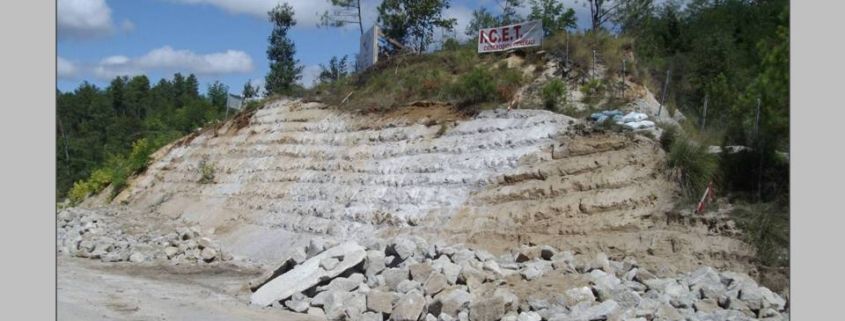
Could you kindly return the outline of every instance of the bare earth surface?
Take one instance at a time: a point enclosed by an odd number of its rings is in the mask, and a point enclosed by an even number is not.
[[[244,288],[245,280],[260,275],[260,271],[246,271],[231,267],[161,266],[120,263],[110,264],[87,259],[57,256],[57,312],[61,320],[78,320],[83,321],[110,320],[281,320],[302,321],[319,320],[304,314],[298,314],[274,308],[263,308],[248,305],[248,289]]]

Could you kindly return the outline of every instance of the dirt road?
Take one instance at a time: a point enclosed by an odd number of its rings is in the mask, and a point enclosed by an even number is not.
[[[248,291],[244,285],[249,279],[258,275],[258,271],[240,269],[232,267],[162,266],[143,266],[136,264],[109,264],[90,260],[57,256],[57,304],[58,320],[229,320],[281,320],[302,321],[321,320],[302,314],[297,314],[274,308],[259,308],[248,304]]]

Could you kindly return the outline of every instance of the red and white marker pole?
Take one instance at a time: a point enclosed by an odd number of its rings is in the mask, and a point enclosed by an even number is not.
[[[708,199],[712,201],[715,200],[715,195],[713,189],[712,181],[710,181],[701,199],[696,208],[695,213],[697,214],[701,214],[705,208],[706,202]]]

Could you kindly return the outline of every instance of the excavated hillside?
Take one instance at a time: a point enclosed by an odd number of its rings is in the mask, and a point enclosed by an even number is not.
[[[146,171],[135,178],[111,203],[128,206],[136,220],[197,225],[218,243],[224,252],[271,265],[314,238],[367,242],[401,234],[465,244],[497,253],[529,243],[546,244],[588,255],[603,252],[614,258],[633,257],[657,273],[692,270],[699,264],[751,273],[751,248],[734,237],[730,222],[716,214],[692,217],[678,214],[678,192],[664,170],[665,155],[655,140],[639,134],[592,131],[580,120],[543,110],[488,110],[469,117],[442,103],[420,103],[375,116],[343,112],[320,103],[281,99],[219,126],[185,138],[161,150]],[[84,205],[95,206],[93,198]]]

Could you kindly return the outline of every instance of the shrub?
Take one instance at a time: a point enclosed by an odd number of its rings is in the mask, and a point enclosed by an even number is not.
[[[215,172],[216,170],[214,166],[207,161],[207,159],[200,160],[199,166],[200,178],[198,183],[202,184],[206,184],[213,183],[215,178]]]
[[[755,256],[758,262],[767,266],[789,266],[789,211],[775,203],[758,203],[746,205],[737,205],[732,213],[731,213],[743,233],[746,242],[752,245],[755,249]]]
[[[542,95],[544,103],[545,108],[551,110],[555,110],[559,102],[560,97],[566,93],[566,88],[564,83],[559,79],[554,79],[546,84],[542,89]]]
[[[668,165],[678,182],[685,197],[689,200],[696,200],[703,192],[709,182],[713,179],[717,169],[717,165],[716,158],[707,152],[707,147],[701,144],[696,144],[684,136],[677,136],[670,148],[668,158]]]
[[[483,68],[475,68],[470,72],[461,76],[452,87],[451,92],[451,96],[457,99],[462,104],[467,105],[491,101],[496,98],[497,92],[496,83],[491,73],[487,70]]]
[[[585,102],[593,102],[601,98],[604,94],[606,88],[604,80],[598,79],[591,79],[583,84],[580,88],[580,90],[585,96]]]
[[[660,144],[662,148],[666,151],[670,151],[671,146],[675,141],[678,135],[678,127],[670,124],[665,126],[661,126],[663,131],[660,137]]]
[[[111,182],[112,174],[111,172],[105,169],[98,169],[91,174],[88,179],[75,182],[73,186],[68,193],[68,197],[72,204],[77,204],[89,196],[100,191],[104,188]]]

